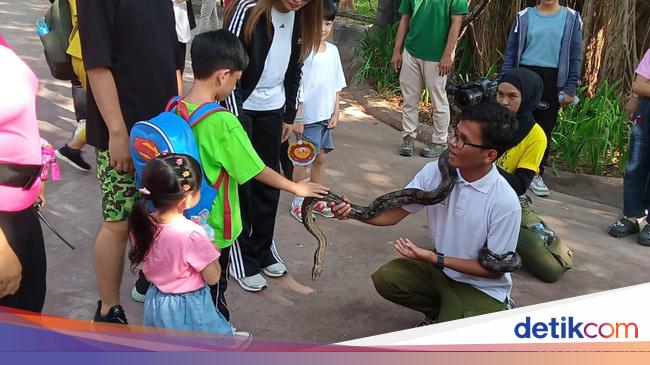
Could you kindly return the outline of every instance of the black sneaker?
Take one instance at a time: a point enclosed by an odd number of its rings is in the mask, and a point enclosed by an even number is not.
[[[123,309],[120,305],[116,305],[110,308],[109,312],[105,316],[101,316],[100,312],[102,303],[99,299],[97,309],[94,316],[93,321],[96,322],[112,323],[117,324],[123,324],[127,326],[128,322]]]
[[[618,238],[622,238],[627,236],[630,234],[634,234],[639,233],[640,229],[638,222],[635,221],[633,222],[628,219],[629,218],[623,217],[616,222],[610,225],[607,232],[612,236]]]
[[[131,292],[131,296],[133,300],[140,303],[144,303],[147,291],[150,285],[143,273],[141,269],[139,272],[139,277],[134,286]]]
[[[70,147],[66,144],[55,151],[56,156],[63,161],[75,168],[82,171],[90,171],[91,167],[82,157],[82,151]]]
[[[640,233],[638,237],[638,243],[641,245],[646,246],[650,246],[650,224],[646,224],[642,231]]]

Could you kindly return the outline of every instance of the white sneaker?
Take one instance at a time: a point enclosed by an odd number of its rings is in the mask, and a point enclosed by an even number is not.
[[[319,214],[324,217],[329,218],[333,218],[334,214],[332,213],[331,208],[327,206],[327,202],[323,201],[320,201],[314,205],[314,212]]]
[[[239,331],[234,327],[231,326],[233,337],[234,335],[234,343],[232,349],[242,350],[248,348],[252,342],[253,338],[249,332],[243,331]]]
[[[282,263],[278,262],[276,263],[268,266],[261,269],[264,274],[272,278],[277,278],[282,276],[286,274],[287,272],[287,267]]]
[[[232,266],[230,266],[230,274],[239,284],[244,290],[251,292],[258,292],[269,286],[263,276],[259,273],[249,277],[237,278],[233,270]]]
[[[537,196],[541,197],[545,197],[550,195],[550,191],[546,185],[545,184],[541,176],[538,175],[533,178],[529,187],[532,192]]]
[[[295,218],[298,222],[303,223],[302,216],[301,207],[299,206],[291,206],[290,209],[290,215]]]

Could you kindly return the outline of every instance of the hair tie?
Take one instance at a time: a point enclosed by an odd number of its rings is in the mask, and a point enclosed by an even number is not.
[[[152,194],[150,192],[147,188],[143,187],[139,189],[139,192],[144,195],[148,196]]]

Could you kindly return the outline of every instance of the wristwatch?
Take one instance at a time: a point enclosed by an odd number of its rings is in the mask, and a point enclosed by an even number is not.
[[[442,253],[436,253],[436,261],[433,265],[437,268],[441,270],[445,268],[444,261],[444,254]]]

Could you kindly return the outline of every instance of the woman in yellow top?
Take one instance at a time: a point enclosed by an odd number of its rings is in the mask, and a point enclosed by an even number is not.
[[[514,146],[505,152],[496,162],[501,174],[520,197],[522,208],[521,226],[516,250],[522,258],[524,265],[531,274],[543,281],[551,283],[559,280],[572,265],[572,252],[532,210],[530,199],[525,194],[534,176],[539,175],[539,167],[547,146],[547,138],[542,128],[536,122],[532,113],[540,106],[543,90],[543,81],[535,72],[522,68],[518,68],[505,73],[498,84],[497,102],[517,114],[519,126],[512,144]]]
[[[69,0],[72,25],[72,29],[69,38],[69,45],[66,53],[71,56],[71,62],[76,78],[72,80],[72,92],[75,115],[78,125],[71,140],[67,143],[55,151],[58,158],[78,169],[84,171],[89,171],[91,167],[83,158],[81,154],[81,150],[86,143],[85,131],[86,109],[86,73],[83,64],[81,47],[78,29],[76,0]]]
[[[540,103],[543,90],[543,82],[537,74],[527,69],[517,68],[506,73],[499,82],[497,96],[497,102],[517,114],[519,126],[513,142],[513,147],[505,152],[497,161],[500,172],[519,196],[524,195],[533,178],[539,173],[539,167],[547,146],[547,139],[543,130],[535,121],[532,112],[537,109]]]

